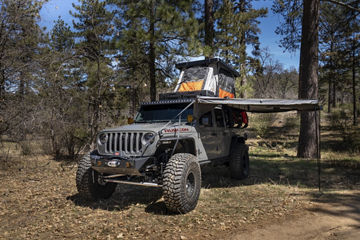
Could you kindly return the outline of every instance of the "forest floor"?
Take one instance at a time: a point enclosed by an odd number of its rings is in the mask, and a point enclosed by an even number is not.
[[[242,182],[230,179],[227,167],[203,167],[202,190],[197,208],[188,214],[178,215],[167,212],[159,189],[119,185],[111,199],[94,202],[82,201],[78,196],[75,184],[76,161],[56,161],[46,155],[33,154],[25,156],[19,154],[19,149],[15,144],[3,141],[0,151],[0,239],[182,239],[353,239],[360,233],[360,156],[344,151],[334,151],[328,146],[342,140],[337,133],[325,126],[322,130],[321,192],[318,188],[318,166],[316,160],[296,159],[297,134],[286,129],[274,127],[273,138],[264,139],[254,136],[248,143],[250,147],[251,169],[250,177]]]

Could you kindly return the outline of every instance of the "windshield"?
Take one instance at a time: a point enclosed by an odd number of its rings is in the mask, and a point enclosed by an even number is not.
[[[135,119],[135,123],[154,122],[166,122],[170,120],[178,121],[177,120],[179,119],[173,119],[190,103],[187,103],[183,104],[179,104],[157,105],[145,105],[141,106],[140,110]],[[181,116],[181,121],[187,121],[187,116],[193,114],[193,106],[191,106],[183,112]]]

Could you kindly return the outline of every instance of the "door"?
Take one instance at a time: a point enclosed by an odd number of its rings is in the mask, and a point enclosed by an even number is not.
[[[214,109],[215,116],[216,130],[217,140],[218,138],[217,145],[218,152],[217,154],[217,158],[224,158],[228,156],[230,144],[231,144],[231,135],[230,130],[226,126],[225,116],[223,111],[221,108],[218,108]]]
[[[200,136],[201,141],[203,145],[207,155],[207,158],[210,160],[216,158],[217,158],[218,152],[218,142],[215,124],[214,121],[213,111],[209,111],[201,116],[199,119],[199,123],[197,129],[198,132]]]

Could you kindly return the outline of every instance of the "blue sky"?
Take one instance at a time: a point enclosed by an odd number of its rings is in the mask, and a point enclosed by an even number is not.
[[[282,48],[279,47],[280,36],[276,35],[274,31],[280,23],[279,17],[271,12],[271,6],[273,1],[269,0],[262,0],[258,1],[254,1],[253,4],[254,8],[267,7],[269,10],[267,18],[260,19],[261,22],[259,26],[262,32],[259,36],[261,45],[259,46],[262,48],[267,47],[269,50],[273,58],[277,60],[284,65],[285,68],[295,67],[297,70],[299,66],[299,51],[294,53],[284,52]],[[69,12],[72,8],[72,4],[73,2],[77,3],[77,0],[49,0],[49,2],[44,5],[40,13],[41,17],[40,25],[51,29],[54,24],[54,21],[57,20],[58,16],[61,16],[63,20],[71,26],[72,24],[72,18]]]

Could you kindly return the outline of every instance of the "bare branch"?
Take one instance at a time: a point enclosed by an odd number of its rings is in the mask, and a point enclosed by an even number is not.
[[[342,1],[332,0],[323,0],[329,2],[339,5],[340,5],[347,8],[360,13],[360,9],[358,8],[356,8],[352,6],[348,3],[340,2]],[[354,2],[356,2],[355,0]]]

